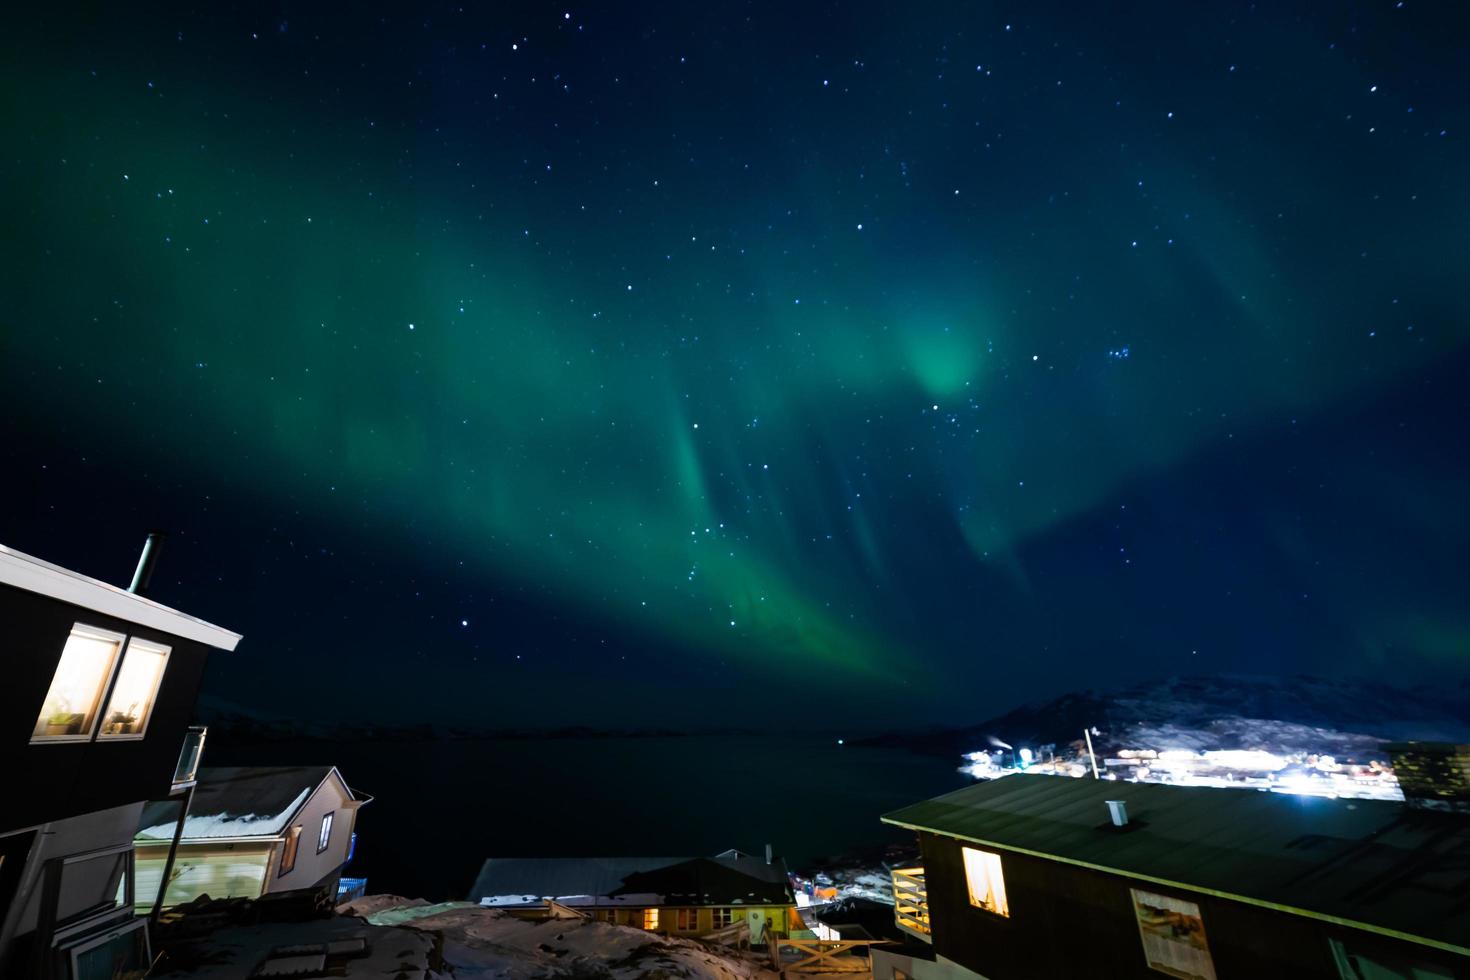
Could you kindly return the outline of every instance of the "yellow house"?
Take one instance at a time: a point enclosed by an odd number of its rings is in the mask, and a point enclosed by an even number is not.
[[[783,860],[763,859],[732,850],[708,858],[490,858],[484,863],[470,898],[486,907],[502,908],[528,917],[546,915],[552,902],[600,921],[678,936],[704,936],[744,924],[753,943],[764,943],[768,936],[785,938],[793,928],[802,928],[795,914],[794,897]]]

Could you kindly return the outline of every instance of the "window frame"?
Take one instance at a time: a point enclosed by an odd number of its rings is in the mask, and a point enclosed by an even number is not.
[[[321,854],[330,848],[331,838],[335,823],[335,810],[330,810],[323,814],[319,830],[316,853]]]
[[[711,909],[712,917],[712,931],[727,928],[734,924],[734,909],[731,907],[714,907]]]
[[[155,710],[173,648],[171,645],[134,634],[129,634],[119,653],[106,693],[105,700],[94,730],[96,741],[136,741],[144,739]],[[103,731],[104,723],[112,707],[112,701],[128,657],[135,643],[141,644],[147,654],[162,654],[162,662],[148,698],[141,727],[137,732],[110,734]]]
[[[699,931],[699,908],[675,908],[675,931]]]
[[[44,709],[49,698],[71,637],[81,631],[94,638],[115,642],[116,648],[102,682],[98,687],[90,722],[85,731],[67,735],[55,735],[35,734],[34,729],[29,741],[30,745],[90,743],[94,740],[111,694],[114,682],[130,638],[129,634],[91,625],[79,620],[73,622],[67,633],[40,707]],[[35,724],[39,725],[42,717],[38,714]]]
[[[277,878],[281,878],[295,870],[299,854],[300,837],[304,829],[302,824],[295,824],[287,829],[277,873]],[[289,855],[289,865],[287,860]]]
[[[961,862],[964,873],[968,903],[970,907],[1002,920],[1011,919],[1011,912],[1001,852],[961,845]],[[976,900],[975,883],[972,877],[970,853],[976,855],[985,862],[984,870],[992,892],[998,899],[998,908],[990,907]],[[993,879],[991,873],[992,859],[994,872]]]
[[[660,927],[660,909],[657,907],[647,907],[642,910],[642,919],[641,917],[642,928],[646,931],[657,931]]]

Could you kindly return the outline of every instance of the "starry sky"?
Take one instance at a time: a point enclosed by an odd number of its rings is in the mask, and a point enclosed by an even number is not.
[[[1470,58],[1454,5],[1389,1],[1334,4],[473,4],[43,5],[12,15],[1,43],[0,389],[5,397],[0,541],[84,572],[125,584],[147,528],[170,530],[154,597],[247,634],[237,653],[213,658],[207,693],[256,712],[497,725],[816,726],[969,722],[1040,697],[1178,672],[1311,672],[1419,682],[1470,673],[1467,266]]]

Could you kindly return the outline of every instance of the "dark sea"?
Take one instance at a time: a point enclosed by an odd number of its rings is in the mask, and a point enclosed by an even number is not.
[[[776,736],[701,735],[587,738],[245,743],[210,737],[205,765],[335,764],[355,791],[374,797],[359,813],[357,852],[346,874],[367,877],[369,891],[440,900],[465,899],[486,857],[634,855],[710,855],[732,847],[759,854],[767,842],[794,867],[816,859],[912,837],[878,822],[882,813],[965,785],[955,761],[894,748],[840,745],[834,736],[804,734]]]

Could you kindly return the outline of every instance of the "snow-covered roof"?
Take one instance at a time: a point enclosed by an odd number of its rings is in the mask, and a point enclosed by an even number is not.
[[[0,583],[81,607],[92,611],[229,651],[234,650],[241,638],[239,634],[188,615],[142,596],[0,545]]]
[[[333,766],[299,766],[295,767],[207,767],[200,769],[189,814],[186,818],[181,839],[229,839],[279,836],[317,788],[330,778],[342,779]],[[177,803],[163,801],[145,806],[137,839],[166,841],[173,839],[177,818]]]

